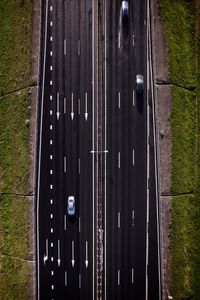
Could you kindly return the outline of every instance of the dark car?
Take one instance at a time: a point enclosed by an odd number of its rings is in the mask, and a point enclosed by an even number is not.
[[[137,74],[136,77],[136,91],[138,94],[142,94],[144,90],[144,79],[143,75],[139,74]]]
[[[121,5],[122,9],[122,20],[123,22],[127,22],[128,20],[129,10],[129,6],[128,1],[122,1],[122,7]]]

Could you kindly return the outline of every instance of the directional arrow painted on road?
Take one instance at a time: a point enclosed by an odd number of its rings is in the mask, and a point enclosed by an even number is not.
[[[85,120],[87,121],[88,116],[87,105],[87,93],[85,93]]]
[[[88,243],[86,240],[86,260],[85,258],[86,269],[88,266]]]
[[[57,261],[59,268],[60,266],[61,261],[60,256],[60,240],[58,240],[58,257]]]
[[[74,267],[75,263],[74,252],[74,241],[72,241],[72,261],[71,259],[72,263],[72,267]]]
[[[57,110],[56,114],[57,116],[57,120],[59,120],[60,113],[59,108],[59,93],[57,93]]]
[[[46,252],[45,252],[43,260],[44,260],[44,266],[45,264],[48,259],[48,239],[46,239]]]
[[[74,116],[73,105],[73,94],[72,92],[71,103],[71,118],[73,121]]]

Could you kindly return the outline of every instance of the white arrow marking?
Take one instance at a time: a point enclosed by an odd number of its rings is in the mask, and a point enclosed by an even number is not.
[[[59,110],[59,93],[57,93],[57,111],[56,116],[57,114],[57,120],[59,120],[60,113]]]
[[[60,256],[60,240],[58,240],[58,259],[57,260],[59,268],[60,266],[61,261]]]
[[[87,107],[87,93],[85,93],[85,120],[87,121],[88,116]]]
[[[132,267],[132,285],[134,282],[134,269]]]
[[[72,266],[73,268],[75,263],[74,254],[74,241],[72,241]]]
[[[67,286],[67,271],[65,271],[65,286]]]
[[[43,257],[44,261],[44,266],[45,264],[48,259],[48,239],[46,239],[46,251],[44,255],[44,259]]]
[[[73,107],[73,94],[72,92],[71,99],[71,118],[73,121],[74,116]]]
[[[88,266],[88,241],[86,241],[86,261],[85,259],[86,269]]]

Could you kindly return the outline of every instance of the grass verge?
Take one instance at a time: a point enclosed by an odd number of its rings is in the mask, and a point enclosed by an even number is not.
[[[163,18],[166,30],[168,45],[170,77],[173,84],[172,89],[172,111],[170,120],[172,135],[172,181],[171,185],[172,197],[172,223],[170,229],[171,250],[172,260],[171,288],[170,292],[174,299],[199,299],[200,291],[200,234],[200,191],[198,184],[200,167],[198,163],[200,134],[198,129],[199,99],[200,99],[197,86],[197,57],[196,38],[195,1],[177,0],[160,0],[160,11]]]
[[[29,227],[28,216],[30,204],[27,195],[29,191],[29,165],[30,161],[28,144],[29,138],[29,130],[28,121],[30,112],[29,93],[28,88],[21,89],[29,85],[31,81],[30,74],[31,67],[30,63],[31,57],[31,30],[32,0],[1,0],[0,3],[0,100],[0,299],[28,299],[30,295],[29,279],[30,273],[30,265],[28,261],[30,257],[29,240]]]

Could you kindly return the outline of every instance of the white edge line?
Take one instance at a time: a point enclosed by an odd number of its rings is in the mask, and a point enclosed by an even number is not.
[[[39,151],[39,155],[38,174],[38,181],[37,200],[37,263],[38,283],[37,290],[38,300],[40,299],[40,292],[39,294],[40,286],[40,280],[39,263],[40,259],[39,246],[39,208],[40,190],[40,173],[41,157],[41,153],[42,135],[42,131],[43,117],[43,113],[44,95],[44,84],[46,60],[46,51],[47,33],[47,27],[48,11],[49,1],[47,0],[46,10],[46,14],[45,33],[45,42],[44,55],[43,74],[42,94],[41,110],[40,129],[40,136]]]

